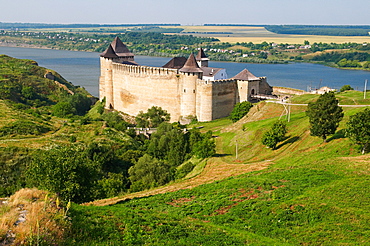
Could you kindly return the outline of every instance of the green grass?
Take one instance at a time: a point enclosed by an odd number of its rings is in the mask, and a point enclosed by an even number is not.
[[[364,97],[364,93],[359,91],[353,90],[349,90],[351,91],[346,91],[338,93],[335,95],[338,100],[340,105],[370,105],[370,91],[367,96],[365,100]],[[294,96],[291,100],[292,103],[302,104],[306,104],[313,101],[317,100],[317,98],[321,95],[315,94],[303,94],[305,95]]]
[[[309,136],[308,127],[308,120],[304,112],[293,113],[288,126],[288,138],[278,146],[277,150],[266,149],[260,142],[261,135],[278,117],[244,124],[244,130],[237,128],[233,131],[218,134],[223,152],[233,154],[235,143],[238,139],[241,164],[273,158],[275,164],[264,170],[250,173],[185,190],[129,200],[111,206],[99,207],[74,205],[71,214],[73,226],[67,245],[144,245],[307,245],[370,245],[370,200],[368,195],[370,155],[359,156],[356,148],[340,132],[330,137],[328,143],[323,143],[320,138]],[[204,124],[203,130],[217,129],[221,126],[230,126],[223,120]],[[338,130],[342,130],[348,117],[360,109],[345,109],[345,117]],[[232,157],[224,155],[223,160],[230,161]]]
[[[351,90],[349,91],[345,91],[337,94],[336,96],[339,101],[340,104],[343,105],[370,105],[370,97],[369,92],[368,91],[368,95],[365,100],[364,97],[364,93],[359,91]]]

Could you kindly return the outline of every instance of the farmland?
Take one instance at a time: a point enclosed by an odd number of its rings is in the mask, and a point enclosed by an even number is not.
[[[370,36],[336,36],[302,35],[298,35],[278,34],[267,31],[264,27],[256,26],[181,26],[185,30],[182,32],[201,32],[199,33],[192,33],[192,35],[204,37],[211,37],[218,38],[221,42],[238,43],[246,42],[261,43],[265,41],[269,43],[274,42],[274,43],[303,44],[305,40],[309,41],[311,43],[347,43],[351,42],[356,43],[361,43],[366,42],[370,43]],[[230,34],[205,34],[208,32],[225,32]]]

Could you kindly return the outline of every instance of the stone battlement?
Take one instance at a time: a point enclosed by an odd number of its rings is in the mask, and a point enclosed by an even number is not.
[[[112,66],[114,70],[118,71],[122,71],[130,73],[139,74],[151,75],[155,75],[174,74],[172,73],[178,74],[178,70],[177,69],[173,69],[156,67],[143,66],[135,65],[123,64],[117,63],[113,63]]]

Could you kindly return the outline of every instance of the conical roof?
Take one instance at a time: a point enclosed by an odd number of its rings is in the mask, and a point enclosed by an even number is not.
[[[231,79],[243,80],[247,81],[260,80],[259,78],[252,74],[249,70],[245,69],[243,70],[238,74]]]
[[[163,66],[161,67],[165,68],[169,68],[178,69],[182,68],[185,64],[187,60],[185,57],[175,57],[172,59],[167,63]]]
[[[108,45],[110,46],[101,54],[100,55],[101,57],[108,58],[118,58],[118,57],[114,51],[112,45]]]
[[[119,57],[134,56],[134,54],[130,52],[126,45],[125,45],[117,36],[111,44],[112,47],[115,52]]]
[[[196,61],[193,53],[191,53],[191,54],[187,60],[185,64],[179,71],[182,72],[202,73],[203,72],[199,67]]]
[[[200,48],[196,57],[197,62],[198,61],[207,59],[205,60],[209,60],[207,56],[205,54],[203,49],[201,48]]]

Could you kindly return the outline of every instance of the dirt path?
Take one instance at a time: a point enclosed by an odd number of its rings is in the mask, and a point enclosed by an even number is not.
[[[160,187],[150,190],[133,193],[118,197],[94,201],[82,205],[91,205],[100,206],[111,205],[121,201],[127,200],[129,199],[143,197],[170,192],[172,192],[183,189],[190,189],[200,185],[214,182],[214,181],[226,179],[226,178],[250,172],[255,171],[261,170],[267,168],[273,162],[269,161],[266,161],[248,164],[229,164],[224,162],[219,158],[215,157],[208,160],[207,164],[202,172],[197,176],[190,179],[167,185],[163,187]]]

